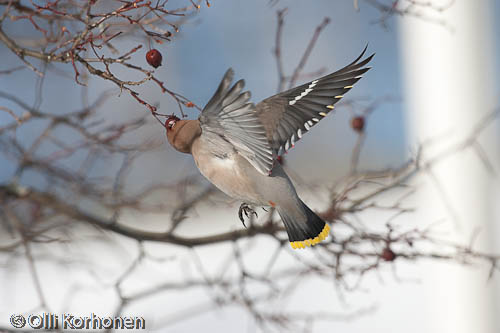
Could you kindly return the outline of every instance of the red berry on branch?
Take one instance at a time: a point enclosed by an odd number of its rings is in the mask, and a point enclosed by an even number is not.
[[[162,57],[161,53],[157,50],[155,49],[151,49],[153,50],[148,51],[146,55],[146,59],[149,65],[153,66],[154,68],[158,68],[160,65],[161,67]]]
[[[389,247],[385,247],[381,254],[381,258],[385,260],[386,261],[391,261],[395,260],[396,256],[396,255]]]
[[[363,116],[357,116],[351,119],[351,127],[357,132],[362,132],[364,129],[365,124],[365,120]]]
[[[186,107],[191,107],[189,108],[194,107],[194,103],[193,103],[189,101],[190,102],[186,102],[185,106],[186,104]]]

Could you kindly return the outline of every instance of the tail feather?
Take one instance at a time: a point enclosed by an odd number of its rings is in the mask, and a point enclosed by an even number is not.
[[[315,245],[324,240],[328,236],[330,228],[328,224],[327,224],[306,205],[301,200],[301,203],[305,212],[305,219],[302,213],[299,215],[292,212],[281,207],[277,207],[277,210],[285,226],[291,246],[295,249]]]

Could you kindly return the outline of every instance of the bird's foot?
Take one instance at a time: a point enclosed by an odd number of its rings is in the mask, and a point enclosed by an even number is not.
[[[248,219],[253,213],[257,218],[258,216],[258,214],[246,203],[242,203],[239,208],[238,216],[245,228],[247,228],[243,216],[243,212]]]

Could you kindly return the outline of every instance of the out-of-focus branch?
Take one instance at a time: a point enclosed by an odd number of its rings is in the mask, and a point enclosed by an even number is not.
[[[132,238],[141,241],[148,241],[165,242],[188,247],[228,241],[235,241],[241,238],[249,237],[260,234],[264,234],[273,236],[279,231],[284,231],[284,228],[275,224],[269,224],[261,226],[253,226],[248,228],[219,234],[211,236],[192,238],[188,238],[177,236],[172,231],[162,232],[151,232],[137,229],[121,224],[114,220],[109,220],[98,217],[88,212],[83,211],[77,206],[68,204],[51,194],[40,192],[32,188],[20,187],[12,184],[8,186],[0,185],[0,197],[9,198],[25,199],[37,204],[51,209],[61,215],[72,219],[76,222],[88,223],[124,236]],[[188,210],[185,204],[183,210]],[[193,200],[192,205],[196,204]]]
[[[284,21],[284,17],[286,14],[287,10],[286,8],[277,11],[277,27],[275,40],[275,44],[274,53],[277,64],[278,76],[278,86],[277,91],[280,92],[284,90],[285,84],[285,77],[283,67],[283,63],[281,55],[281,46],[282,42],[281,42],[283,30]]]
[[[286,8],[277,11],[277,27],[275,40],[274,55],[276,60],[278,72],[278,93],[284,90],[288,81],[288,87],[291,88],[295,86],[298,79],[310,77],[316,77],[321,75],[326,69],[322,68],[312,73],[302,74],[303,69],[322,31],[330,23],[330,18],[326,17],[323,20],[316,28],[298,64],[293,71],[293,74],[289,77],[285,76],[281,51],[282,37],[284,24],[284,20],[287,10]]]
[[[449,0],[445,3],[436,4],[434,1],[420,0],[364,0],[364,2],[376,9],[380,12],[380,17],[372,22],[379,24],[385,27],[387,24],[388,19],[394,16],[409,17],[414,17],[430,23],[442,25],[450,30],[454,30],[448,26],[446,21],[438,15],[452,7],[456,0]],[[353,3],[355,10],[360,11],[359,0],[353,0]]]
[[[296,86],[296,82],[304,67],[322,31],[330,22],[330,18],[326,17],[316,28],[313,35],[310,40],[301,58],[290,79],[289,84],[289,88],[292,88]]]

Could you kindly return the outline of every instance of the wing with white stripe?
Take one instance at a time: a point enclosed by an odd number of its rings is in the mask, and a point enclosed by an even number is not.
[[[361,60],[366,50],[366,46],[360,56],[347,66],[331,74],[268,98],[259,103],[256,107],[256,111],[265,127],[273,151],[279,154],[289,149],[312,127],[330,112],[334,106],[353,86],[370,67],[365,67],[375,54]]]

